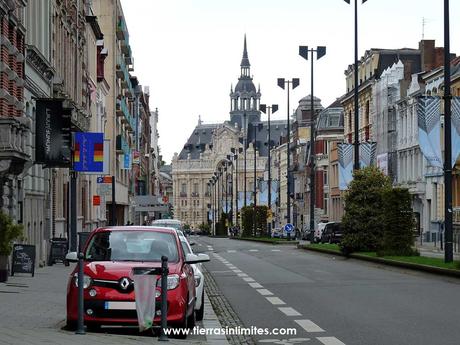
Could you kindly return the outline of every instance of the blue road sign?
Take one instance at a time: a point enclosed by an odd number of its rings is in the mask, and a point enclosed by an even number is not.
[[[284,230],[288,233],[291,233],[294,229],[294,228],[293,224],[289,223],[288,223],[284,226]]]

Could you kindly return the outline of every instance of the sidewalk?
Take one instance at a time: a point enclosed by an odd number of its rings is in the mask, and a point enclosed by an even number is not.
[[[37,269],[33,278],[30,274],[20,274],[10,277],[6,284],[0,282],[0,303],[2,314],[0,321],[0,345],[30,344],[45,345],[80,345],[92,344],[97,345],[108,344],[124,344],[128,345],[135,344],[158,343],[158,338],[148,335],[141,335],[137,332],[137,328],[116,328],[104,329],[96,333],[88,333],[84,335],[77,335],[73,332],[61,330],[65,323],[67,279],[73,268],[57,264],[51,267]],[[168,344],[175,345],[189,344],[196,345],[206,344],[219,345],[229,345],[224,336],[220,337],[190,336],[186,340],[170,339]],[[202,324],[197,324],[203,327],[221,327],[206,295],[205,300],[205,317]]]
[[[435,247],[434,242],[430,242],[426,243],[426,242],[421,245],[420,242],[415,242],[415,246],[420,253],[421,256],[431,257],[438,258],[444,258],[444,249],[440,249],[440,244],[439,241]],[[460,260],[460,253],[458,252],[454,252],[454,260]]]

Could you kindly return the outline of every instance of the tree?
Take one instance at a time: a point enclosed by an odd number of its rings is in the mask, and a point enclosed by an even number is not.
[[[382,255],[410,256],[416,253],[412,248],[414,241],[414,231],[415,223],[411,203],[411,197],[409,191],[405,188],[394,188],[394,189],[383,191],[383,206],[384,220],[383,224],[384,228],[383,245],[383,249],[378,255]]]
[[[384,228],[383,223],[383,191],[391,189],[391,180],[386,176],[376,167],[367,167],[353,172],[353,179],[345,196],[345,213],[342,219],[342,224],[344,232],[344,237],[340,245],[342,251],[346,254],[356,251],[376,251],[382,248]]]
[[[0,211],[0,282],[3,282],[7,280],[7,270],[8,256],[11,254],[13,242],[16,240],[21,240],[23,235],[23,226],[14,223],[11,217],[7,215]]]
[[[254,206],[252,205],[250,206],[246,206],[241,209],[242,220],[243,236],[246,237],[253,236],[259,234],[265,235],[267,227],[267,218],[268,206],[256,206],[255,210],[256,214],[256,234],[254,234]]]

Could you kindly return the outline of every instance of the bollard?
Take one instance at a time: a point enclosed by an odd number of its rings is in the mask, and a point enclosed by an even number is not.
[[[84,262],[83,260],[84,256],[82,252],[79,252],[78,259],[79,257],[78,268],[78,318],[76,334],[81,334],[81,335],[85,334],[84,319],[84,286],[83,288],[84,282]]]
[[[168,341],[168,338],[165,332],[165,330],[167,327],[167,280],[169,272],[168,267],[168,259],[166,256],[162,256],[161,259],[161,316],[161,327],[160,332],[159,341]]]

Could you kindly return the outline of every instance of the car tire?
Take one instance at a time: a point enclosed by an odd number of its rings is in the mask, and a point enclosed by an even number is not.
[[[191,330],[195,327],[196,321],[195,311],[193,308],[193,310],[189,317],[188,316],[187,324],[187,328]]]
[[[203,289],[201,301],[202,301],[200,309],[196,311],[196,316],[195,314],[196,320],[197,321],[202,321],[204,316],[204,289]]]

